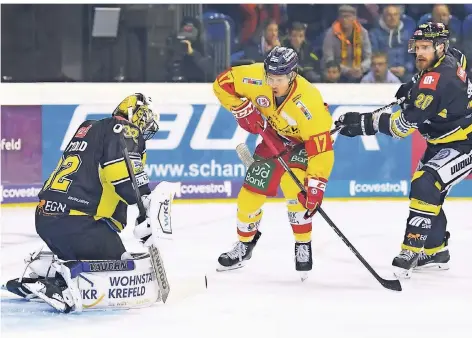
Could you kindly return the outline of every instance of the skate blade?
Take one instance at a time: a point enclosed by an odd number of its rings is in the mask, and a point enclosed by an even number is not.
[[[448,263],[432,263],[420,267],[416,267],[414,270],[415,272],[417,271],[419,272],[424,271],[436,271],[449,270],[449,268],[450,268]]]
[[[308,276],[309,276],[307,271],[300,271],[299,273],[301,281],[304,282],[307,278],[308,280]]]
[[[394,267],[393,275],[398,279],[410,279],[413,271],[413,269],[407,270],[402,268],[396,267]]]
[[[232,266],[227,267],[220,264],[219,263],[216,269],[217,272],[222,272],[234,270],[239,269],[245,266],[244,260]]]
[[[39,298],[57,310],[64,313],[67,312],[67,305],[64,303],[60,301],[55,300],[48,297],[43,293],[41,291],[44,287],[41,283],[35,282],[37,283],[27,283],[23,284],[26,289],[27,289]]]

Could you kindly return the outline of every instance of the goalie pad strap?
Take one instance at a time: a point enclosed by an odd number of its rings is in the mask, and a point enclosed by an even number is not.
[[[74,278],[83,272],[94,272],[117,271],[130,271],[135,270],[135,262],[131,260],[112,260],[108,261],[86,262],[76,262],[72,264],[66,263],[69,267],[71,272],[71,278]]]

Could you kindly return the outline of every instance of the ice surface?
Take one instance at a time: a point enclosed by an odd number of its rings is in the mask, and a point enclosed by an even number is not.
[[[112,338],[145,336],[169,338],[202,337],[237,338],[262,337],[359,337],[363,338],[414,337],[441,337],[470,338],[472,330],[472,269],[470,249],[472,241],[472,201],[446,201],[445,209],[451,234],[450,249],[452,258],[450,271],[417,273],[411,280],[402,282],[404,292],[398,293],[383,289],[354,256],[321,217],[315,217],[313,235],[314,269],[303,284],[294,269],[293,254],[293,239],[283,203],[269,203],[265,205],[261,229],[263,234],[248,265],[242,269],[221,273],[214,272],[218,255],[231,248],[235,240],[235,204],[221,204],[175,205],[173,212],[173,240],[161,240],[161,249],[172,290],[167,304],[157,304],[151,308],[105,312],[91,312],[67,315],[54,313],[45,303],[24,301],[2,290],[1,325],[2,337],[108,337]],[[399,252],[408,210],[408,201],[388,202],[384,201],[340,202],[326,201],[323,208],[338,226],[379,274],[386,278],[392,278],[390,261]],[[23,258],[42,244],[34,231],[34,208],[2,208],[1,277],[2,282],[18,276],[24,267]],[[133,237],[131,228],[124,231],[123,237],[128,249],[141,251]],[[208,276],[208,290],[204,288],[204,275]]]

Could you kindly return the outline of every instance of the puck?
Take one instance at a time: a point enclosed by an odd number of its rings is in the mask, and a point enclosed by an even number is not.
[[[205,274],[205,286],[207,290],[208,287],[207,276]]]

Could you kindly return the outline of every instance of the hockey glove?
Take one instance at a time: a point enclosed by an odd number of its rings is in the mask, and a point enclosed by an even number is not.
[[[415,74],[409,82],[405,83],[402,84],[397,91],[395,95],[396,99],[400,99],[405,98],[404,102],[400,104],[401,109],[403,110],[407,109],[409,103],[411,90],[414,85],[418,80],[419,78],[419,74]]]
[[[152,233],[151,226],[150,228],[149,218],[145,218],[143,221],[140,217],[136,220],[136,224],[133,232],[135,237],[145,246],[147,247],[151,245],[152,243],[151,239]]]
[[[322,202],[327,182],[327,180],[322,178],[310,177],[306,177],[304,183],[304,185],[307,192],[299,192],[297,196],[298,200],[305,208],[309,210],[313,210],[320,206]]]
[[[145,217],[139,216],[136,220],[135,227],[133,232],[135,237],[146,247],[150,246],[153,243],[151,242],[152,230],[150,224],[150,220],[147,216]],[[150,199],[148,195],[144,195],[142,198],[143,204],[146,209],[146,213],[148,214],[148,210],[150,205]]]
[[[363,113],[363,114],[356,112],[349,112],[344,114],[339,117],[338,121],[335,122],[336,127],[342,127],[339,133],[345,136],[352,137],[363,135],[375,135],[376,132],[373,126],[373,120],[372,113]]]
[[[240,127],[248,132],[253,134],[257,134],[264,129],[260,126],[264,126],[264,120],[260,114],[258,110],[250,100],[246,100],[242,105],[238,107],[231,110],[232,113],[236,119]]]

